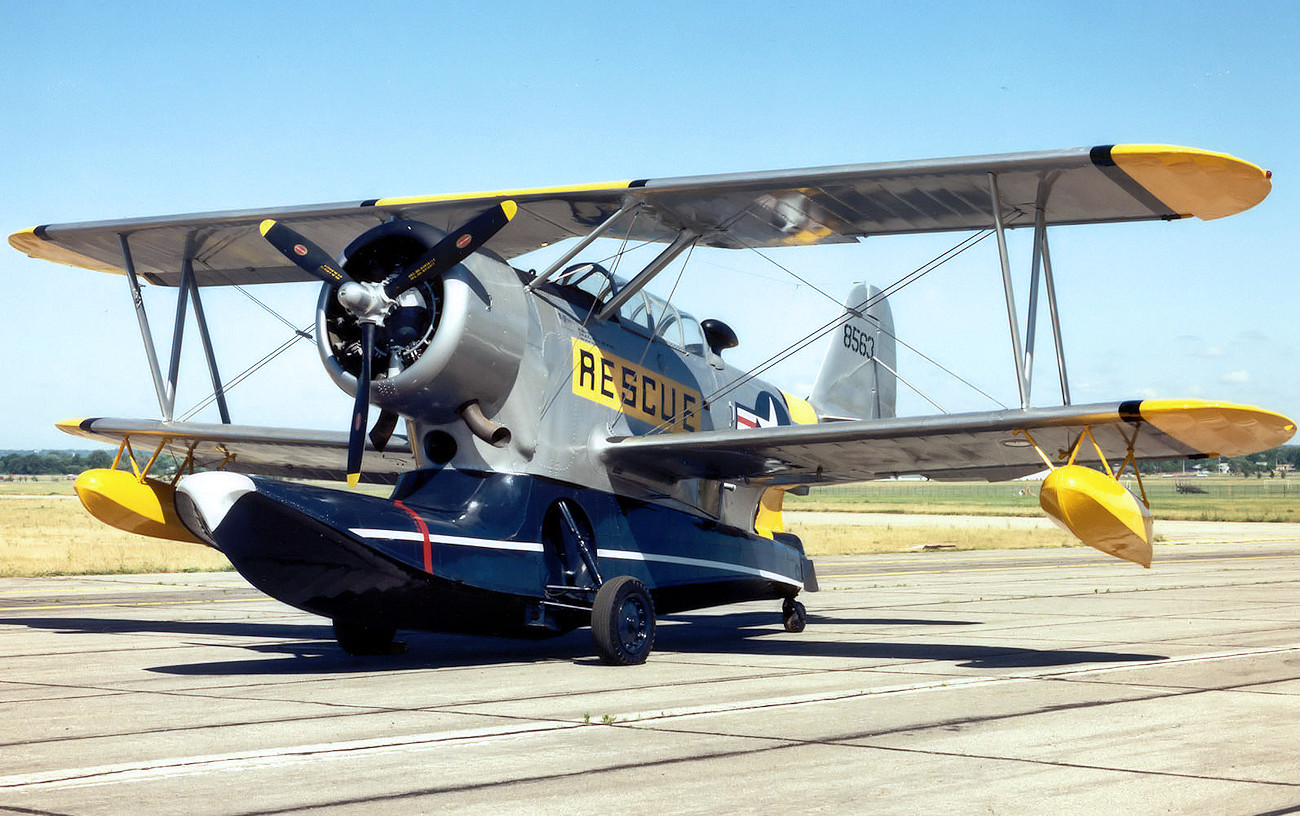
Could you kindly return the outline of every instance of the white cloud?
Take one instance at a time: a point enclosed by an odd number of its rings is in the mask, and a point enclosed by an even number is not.
[[[1237,370],[1225,374],[1220,378],[1222,383],[1229,384],[1243,384],[1249,382],[1250,378],[1249,373],[1244,370]]]

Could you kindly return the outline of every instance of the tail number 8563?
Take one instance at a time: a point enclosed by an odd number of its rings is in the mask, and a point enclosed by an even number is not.
[[[845,348],[858,354],[865,358],[870,359],[874,354],[874,336],[851,324],[845,324],[843,328],[842,341]]]

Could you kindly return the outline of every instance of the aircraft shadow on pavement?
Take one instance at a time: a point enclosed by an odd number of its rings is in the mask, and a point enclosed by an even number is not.
[[[401,631],[398,638],[409,647],[404,654],[367,657],[348,656],[333,640],[330,626],[232,621],[151,621],[105,618],[4,618],[0,623],[71,633],[129,634],[171,634],[197,638],[222,637],[241,639],[245,642],[210,643],[243,653],[258,652],[260,657],[152,667],[151,671],[180,675],[300,675],[375,672],[558,660],[597,664],[588,631],[583,628],[555,638],[523,640]],[[657,637],[656,651],[684,654],[717,654],[799,658],[822,657],[870,661],[947,661],[965,668],[1005,669],[1161,660],[1163,655],[1094,650],[1038,649],[966,643],[942,643],[871,639],[825,639],[818,634],[819,626],[842,625],[882,627],[952,626],[975,625],[979,621],[878,618],[842,618],[829,614],[809,615],[809,628],[797,635],[785,634],[776,613],[742,612],[730,614],[676,615],[662,617]]]
[[[332,639],[331,625],[324,622],[320,624],[260,623],[244,621],[200,621],[152,620],[79,617],[0,617],[0,625],[17,625],[71,634],[174,634],[198,636],[245,637],[276,639]]]
[[[405,654],[359,657],[348,655],[335,642],[330,624],[261,623],[244,621],[190,621],[73,617],[0,617],[0,625],[17,625],[69,634],[163,634],[194,638],[231,638],[226,644],[216,641],[188,644],[224,648],[240,653],[255,652],[266,657],[153,667],[151,671],[185,675],[280,675],[390,671],[513,662],[522,660],[577,659],[592,653],[591,638],[585,629],[554,638],[536,641],[403,631],[397,639],[410,647]]]
[[[917,642],[869,639],[872,634],[887,634],[890,627],[947,626],[977,625],[979,620],[897,619],[887,618],[847,618],[828,613],[808,615],[808,628],[800,634],[778,637],[772,635],[783,634],[778,615],[746,612],[727,615],[692,616],[683,615],[672,618],[690,625],[659,628],[656,649],[691,654],[707,653],[785,657],[827,657],[868,660],[949,661],[965,668],[1000,669],[1077,665],[1081,664],[1145,661],[1167,659],[1162,655],[1089,650],[1053,649],[1044,650],[983,644]],[[856,633],[860,640],[839,639],[826,641],[819,636],[819,625],[881,626],[880,633]]]

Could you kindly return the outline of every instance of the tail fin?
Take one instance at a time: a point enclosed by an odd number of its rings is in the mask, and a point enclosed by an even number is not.
[[[891,309],[878,288],[856,282],[846,300],[842,322],[833,335],[809,400],[822,419],[887,418],[895,416],[896,382],[896,346]]]

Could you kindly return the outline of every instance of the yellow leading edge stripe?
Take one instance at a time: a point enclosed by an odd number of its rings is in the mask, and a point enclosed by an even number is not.
[[[1251,163],[1227,154],[1184,147],[1161,145],[1117,145],[1111,148],[1111,160],[1130,177],[1172,210],[1185,217],[1193,215],[1204,220],[1211,220],[1239,213],[1260,203],[1271,192],[1271,173]]]
[[[526,197],[536,195],[546,195],[560,193],[614,190],[627,189],[632,181],[623,181],[592,184],[580,184],[538,188],[491,191],[484,192],[389,198],[378,199],[375,203],[376,207],[410,205],[414,204],[481,199]],[[514,213],[510,212],[508,217],[513,218]]]

